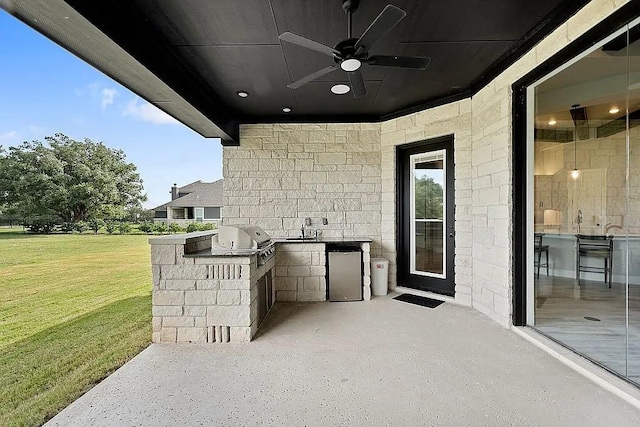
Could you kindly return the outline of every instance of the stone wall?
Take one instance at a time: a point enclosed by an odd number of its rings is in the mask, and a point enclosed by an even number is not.
[[[276,301],[326,301],[326,268],[325,245],[321,243],[278,243],[276,251],[276,266],[275,277]]]
[[[373,239],[372,250],[379,255],[381,236],[380,124],[278,124],[274,125],[242,125],[239,147],[223,147],[224,200],[224,225],[257,224],[273,237],[300,235],[304,218],[311,218],[312,224],[308,228],[321,230],[323,237],[342,237],[365,236]],[[321,218],[327,218],[329,225],[322,225]]]

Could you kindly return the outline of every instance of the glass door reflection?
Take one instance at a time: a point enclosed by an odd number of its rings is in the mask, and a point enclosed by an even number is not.
[[[532,151],[533,192],[531,241],[530,264],[535,269],[529,273],[529,284],[532,288],[529,325],[597,363],[640,385],[640,167],[640,37],[639,19],[628,28],[620,29],[535,85]],[[542,248],[548,256],[548,273]]]
[[[446,217],[446,206],[444,202],[446,193],[445,176],[445,149],[433,152],[425,153],[411,156],[411,173],[412,177],[411,202],[411,257],[410,264],[411,274],[416,274],[443,278],[446,270],[446,245],[444,221]]]

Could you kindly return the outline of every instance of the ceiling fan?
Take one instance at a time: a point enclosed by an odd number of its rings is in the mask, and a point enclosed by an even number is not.
[[[290,32],[285,32],[279,36],[279,39],[331,56],[337,64],[329,66],[287,85],[290,89],[296,89],[340,68],[347,73],[352,91],[355,99],[366,95],[367,91],[360,69],[362,64],[377,66],[394,67],[425,70],[431,61],[430,57],[407,57],[376,55],[369,56],[370,49],[406,16],[406,12],[399,8],[389,4],[383,10],[369,26],[359,38],[352,38],[352,15],[356,10],[359,4],[359,0],[343,0],[343,9],[348,14],[347,38],[336,44],[334,48]],[[345,87],[345,93],[349,87]]]

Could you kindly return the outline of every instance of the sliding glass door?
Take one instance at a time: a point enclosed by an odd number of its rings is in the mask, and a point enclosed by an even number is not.
[[[530,183],[528,198],[527,274],[527,322],[538,330],[625,378],[640,384],[640,28],[635,21],[622,28],[535,83],[528,89],[529,107],[528,179]]]

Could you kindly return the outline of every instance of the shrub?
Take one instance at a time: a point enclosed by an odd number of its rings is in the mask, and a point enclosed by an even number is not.
[[[115,221],[107,221],[105,227],[108,234],[111,234],[115,233],[116,230],[118,225]]]
[[[166,233],[168,232],[168,228],[166,224],[164,222],[160,222],[156,224],[154,224],[153,231],[160,234]]]
[[[74,224],[71,222],[63,222],[59,227],[60,231],[64,232],[65,233],[69,233],[73,231],[74,229]]]
[[[179,233],[185,231],[185,229],[177,223],[171,223],[168,228],[169,233]]]
[[[131,232],[131,225],[130,223],[125,221],[126,222],[120,222],[118,229],[120,234],[127,234]]]
[[[139,227],[138,227],[141,232],[148,234],[152,232],[154,228],[154,224],[152,222],[148,221],[143,221],[145,222],[140,223]]]
[[[218,227],[215,224],[211,223],[203,223],[195,222],[189,224],[186,229],[187,232],[203,231],[212,230]]]
[[[89,229],[89,225],[87,222],[83,221],[79,221],[75,223],[74,223],[73,227],[74,231],[76,231],[81,234]]]
[[[96,218],[92,218],[88,223],[88,227],[95,233],[93,234],[97,234],[99,229],[103,227],[106,223],[101,219]]]
[[[35,233],[41,233],[48,234],[54,229],[55,225],[56,224],[50,223],[44,223],[37,221],[35,221],[24,225],[27,229],[29,231]]]
[[[24,220],[23,225],[26,228],[31,232],[36,233],[43,233],[47,234],[51,233],[54,229],[58,221],[58,218],[52,215],[39,215],[32,218],[26,219]]]

